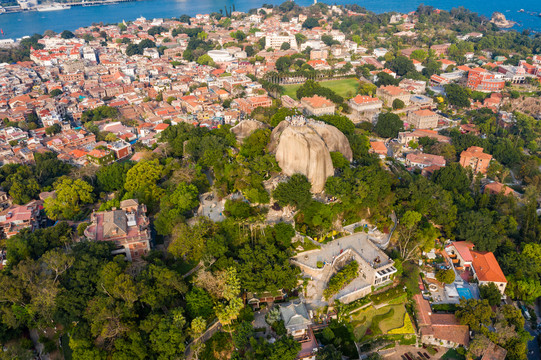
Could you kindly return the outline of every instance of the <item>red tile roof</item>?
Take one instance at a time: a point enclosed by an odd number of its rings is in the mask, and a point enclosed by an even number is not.
[[[508,283],[499,265],[492,252],[483,252],[471,251],[473,259],[473,263],[472,264],[476,273],[477,277],[480,281],[497,282]]]
[[[407,91],[399,87],[391,85],[387,85],[389,86],[384,86],[380,87],[380,89],[385,91],[392,96],[396,96],[400,95],[409,94]]]
[[[484,193],[488,192],[494,194],[498,194],[502,192],[503,190],[504,195],[507,195],[515,193],[512,189],[501,183],[497,182],[493,182],[493,183],[488,184],[485,186]]]
[[[465,262],[472,262],[473,258],[471,254],[471,250],[472,250],[474,246],[473,243],[465,241],[457,241],[452,243],[450,246],[453,246]]]
[[[386,155],[388,151],[386,147],[384,142],[380,141],[372,141],[374,142],[370,142],[371,147],[375,152],[379,154],[380,153]]]
[[[333,106],[333,102],[324,97],[317,95],[315,95],[311,97],[305,97],[300,100],[307,103],[312,107],[315,108],[323,108]]]
[[[437,114],[427,109],[423,109],[421,110],[416,111],[413,113],[419,116],[432,116]]]
[[[358,104],[364,104],[373,102],[377,102],[381,101],[377,98],[369,96],[358,95],[353,98],[352,97],[352,101]]]
[[[492,155],[484,153],[484,149],[480,147],[474,146],[472,146],[465,150],[461,153],[461,157],[464,156],[475,157],[481,159],[485,159],[489,160],[492,159]]]
[[[416,314],[421,333],[424,337],[430,335],[437,339],[451,342],[467,346],[469,343],[469,327],[466,325],[460,325],[457,320],[454,314],[432,314],[430,305],[427,300],[424,299],[421,294],[414,295],[418,310]]]

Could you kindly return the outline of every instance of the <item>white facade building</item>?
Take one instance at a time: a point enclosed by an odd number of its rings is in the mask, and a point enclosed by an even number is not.
[[[266,48],[280,49],[281,46],[284,42],[289,44],[291,49],[297,49],[297,43],[296,39],[294,35],[279,35],[274,34],[270,35],[265,36],[266,43],[265,44]]]

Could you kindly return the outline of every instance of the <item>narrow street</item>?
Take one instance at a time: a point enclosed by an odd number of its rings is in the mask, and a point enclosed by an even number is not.
[[[539,344],[537,334],[539,330],[533,329],[529,321],[527,321],[525,327],[525,328],[534,338],[532,341],[528,342],[528,355],[527,353],[528,360],[537,360],[541,359],[541,353]],[[534,305],[534,307],[538,320],[541,314],[540,303],[540,298],[538,298]]]

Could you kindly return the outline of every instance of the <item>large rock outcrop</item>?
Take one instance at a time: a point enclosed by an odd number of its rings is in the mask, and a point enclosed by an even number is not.
[[[352,152],[348,140],[345,135],[333,126],[317,121],[306,119],[300,115],[281,122],[272,132],[269,147],[269,151],[276,154],[276,159],[284,174],[290,176],[296,173],[300,173],[306,176],[312,184],[312,192],[321,192],[324,188],[326,179],[334,174],[330,152],[334,151],[342,153],[347,160],[352,161]]]
[[[516,23],[516,22],[509,20],[506,19],[505,15],[499,12],[494,12],[490,21],[500,28],[510,28],[517,24]]]
[[[235,126],[230,129],[235,135],[238,141],[242,141],[242,140],[250,135],[256,130],[268,127],[267,125],[263,123],[256,120],[247,119],[242,121]]]

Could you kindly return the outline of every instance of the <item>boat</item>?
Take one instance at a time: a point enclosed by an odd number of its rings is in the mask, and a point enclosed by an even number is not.
[[[62,10],[66,10],[71,8],[71,6],[67,5],[51,5],[49,6],[43,6],[38,8],[37,11],[42,12],[55,11]]]
[[[526,11],[524,9],[520,9],[518,12],[522,13]]]

